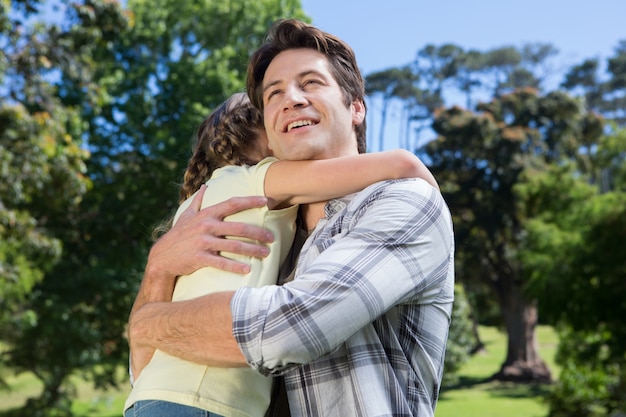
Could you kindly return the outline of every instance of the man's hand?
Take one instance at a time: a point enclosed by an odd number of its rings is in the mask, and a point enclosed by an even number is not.
[[[139,378],[140,374],[150,361],[154,355],[155,349],[148,347],[133,345],[135,346],[131,346],[130,353],[130,370],[132,377],[131,384]]]
[[[150,252],[146,269],[150,273],[172,277],[191,273],[200,268],[209,266],[226,271],[245,274],[249,272],[249,265],[220,256],[221,251],[262,258],[268,255],[268,248],[263,245],[224,238],[228,236],[241,237],[267,244],[273,240],[272,234],[263,229],[243,223],[222,221],[225,217],[248,209],[263,207],[267,202],[266,197],[237,197],[200,210],[202,199],[207,186],[203,185],[188,209],[181,214],[176,224],[154,244]]]

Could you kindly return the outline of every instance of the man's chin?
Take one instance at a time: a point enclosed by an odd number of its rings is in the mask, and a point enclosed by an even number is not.
[[[289,160],[293,161],[306,160],[310,160],[327,159],[323,156],[323,152],[316,151],[312,149],[294,149],[286,153],[282,156],[277,157],[282,160]]]

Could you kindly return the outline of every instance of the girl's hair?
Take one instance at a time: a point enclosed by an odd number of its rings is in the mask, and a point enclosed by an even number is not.
[[[179,192],[179,204],[191,197],[211,176],[216,169],[228,165],[253,165],[259,162],[265,155],[257,150],[257,141],[264,130],[262,114],[251,103],[246,93],[235,93],[212,112],[202,123],[197,130],[193,148],[193,153],[184,174],[184,179]],[[152,237],[155,241],[173,226],[173,216],[156,225],[152,233]]]
[[[215,169],[229,165],[253,165],[259,162],[258,155],[254,152],[257,139],[264,128],[261,112],[252,106],[246,93],[236,93],[224,102],[205,119],[196,132],[193,154],[184,173],[184,181],[180,189],[180,204],[191,196],[211,177]]]

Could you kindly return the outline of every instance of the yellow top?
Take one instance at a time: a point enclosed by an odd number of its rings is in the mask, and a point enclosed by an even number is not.
[[[195,407],[229,417],[242,417],[263,416],[269,405],[271,390],[271,378],[263,376],[250,368],[214,368],[182,360],[157,350],[149,364],[141,372],[125,404],[125,410],[139,400],[162,400]],[[276,239],[270,245],[270,255],[263,259],[222,253],[222,255],[251,264],[251,272],[245,276],[208,267],[203,268],[189,275],[178,277],[173,296],[174,301],[189,299],[213,292],[234,290],[242,286],[256,287],[276,284],[279,268],[288,253],[294,237],[297,205],[279,210],[270,210],[266,207],[258,209],[252,209],[229,216],[224,220],[248,223],[271,231]],[[209,206],[237,196],[264,195],[264,180],[267,169],[276,158],[267,158],[254,166],[228,166],[216,170],[209,181],[203,198],[202,207]],[[192,197],[181,204],[174,220],[191,204]]]

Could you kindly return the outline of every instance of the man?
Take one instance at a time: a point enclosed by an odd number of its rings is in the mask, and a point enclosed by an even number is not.
[[[242,288],[234,292],[211,294],[190,301],[169,303],[176,276],[208,265],[245,273],[247,267],[219,256],[224,251],[263,257],[263,247],[222,237],[239,236],[265,242],[272,238],[262,231],[250,226],[220,221],[227,215],[264,204],[263,198],[238,198],[198,212],[188,210],[176,226],[151,249],[142,286],[131,314],[130,333],[133,373],[137,376],[156,348],[184,359],[222,367],[250,366],[266,375],[283,375],[292,416],[433,416],[438,395],[453,297],[453,236],[450,214],[439,192],[420,179],[384,181],[346,198],[301,207],[301,220],[311,233],[300,254],[294,279],[281,286]],[[338,38],[298,21],[288,20],[274,26],[266,43],[251,58],[248,70],[248,93],[254,104],[262,110],[270,147],[279,159],[320,159],[340,157],[364,151],[365,125],[364,85],[352,50]]]

